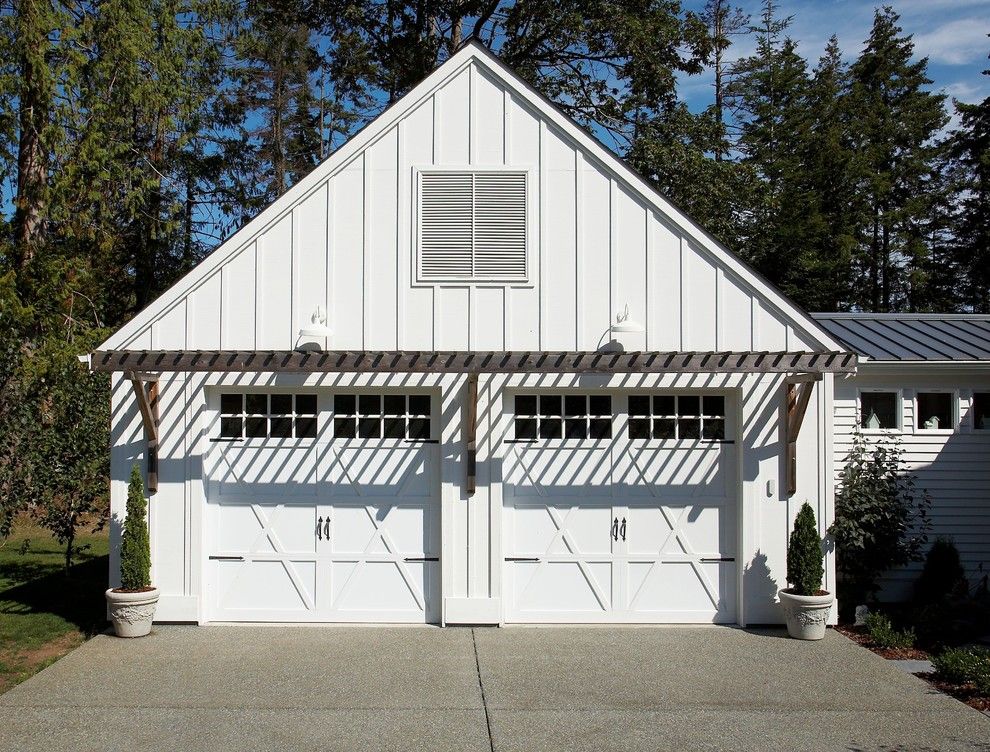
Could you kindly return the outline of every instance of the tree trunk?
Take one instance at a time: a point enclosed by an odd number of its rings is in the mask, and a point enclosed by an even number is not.
[[[39,0],[22,0],[17,9],[16,33],[20,56],[21,87],[18,93],[19,103],[18,123],[19,131],[17,158],[17,189],[15,198],[14,235],[16,262],[21,269],[32,260],[41,234],[47,182],[47,161],[41,136],[49,117],[49,95],[45,57],[49,44]]]
[[[64,554],[64,568],[65,576],[68,577],[70,573],[72,562],[72,556],[74,548],[75,530],[75,526],[73,525],[70,531],[69,537],[67,538],[65,551]]]

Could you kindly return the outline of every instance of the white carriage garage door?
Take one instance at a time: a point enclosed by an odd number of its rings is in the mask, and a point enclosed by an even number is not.
[[[439,456],[434,401],[430,394],[405,392],[292,393],[286,392],[245,393],[226,391],[211,395],[210,450],[207,456],[206,619],[212,621],[343,622],[434,622],[439,620]]]
[[[737,453],[733,404],[730,394],[653,392],[636,394],[521,393],[507,396],[504,402],[509,436],[503,457],[505,619],[510,622],[695,623],[736,621]]]

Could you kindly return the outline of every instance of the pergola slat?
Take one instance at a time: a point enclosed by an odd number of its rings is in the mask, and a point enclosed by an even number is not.
[[[473,352],[448,351],[143,351],[95,351],[92,356],[92,370],[106,372],[142,370],[149,372],[269,372],[296,373],[342,372],[473,373],[665,373],[856,373],[857,354],[845,352],[752,352],[719,351],[705,352],[577,352],[555,351],[495,351]]]

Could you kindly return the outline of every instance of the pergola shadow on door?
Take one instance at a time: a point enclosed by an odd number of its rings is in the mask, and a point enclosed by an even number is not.
[[[627,374],[700,373],[785,374],[787,417],[786,431],[788,494],[796,492],[796,443],[815,383],[826,374],[855,374],[858,355],[849,352],[823,351],[639,352],[587,351],[335,351],[305,350],[263,351],[114,350],[93,352],[89,367],[98,372],[124,372],[133,384],[148,442],[148,487],[153,493],[157,488],[157,449],[158,429],[155,399],[158,374],[167,372],[202,373],[397,373],[468,374],[466,414],[466,490],[469,495],[475,491],[475,460],[478,374],[513,373]]]

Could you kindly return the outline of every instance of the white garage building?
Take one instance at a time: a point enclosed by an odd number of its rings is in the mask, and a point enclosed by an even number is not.
[[[92,354],[92,368],[113,373],[112,450],[113,580],[128,477],[133,462],[148,470],[153,578],[162,591],[157,620],[200,622],[412,622],[485,624],[529,622],[779,622],[775,591],[784,585],[786,536],[800,503],[810,501],[823,531],[833,517],[833,381],[856,368],[856,355],[724,249],[479,45],[469,44],[224,244]],[[834,590],[834,559],[828,554],[825,587]]]

